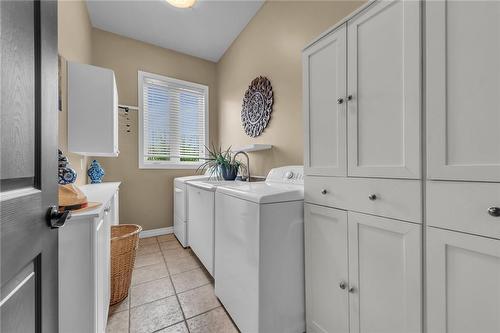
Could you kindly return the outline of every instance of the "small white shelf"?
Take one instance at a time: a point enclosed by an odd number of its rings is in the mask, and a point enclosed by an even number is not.
[[[272,145],[268,144],[250,144],[248,145],[232,148],[231,151],[234,152],[242,151],[247,152],[252,152],[264,150],[268,150],[272,148]]]

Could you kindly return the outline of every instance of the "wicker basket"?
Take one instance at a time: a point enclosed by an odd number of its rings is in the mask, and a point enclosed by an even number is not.
[[[132,273],[134,266],[136,251],[138,247],[139,232],[142,230],[142,226],[131,224],[123,224],[121,225],[116,225],[111,227],[111,286],[110,305],[113,305],[122,301],[127,297],[131,282]]]

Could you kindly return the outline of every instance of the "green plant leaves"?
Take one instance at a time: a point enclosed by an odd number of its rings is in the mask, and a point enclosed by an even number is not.
[[[246,165],[239,161],[234,161],[233,156],[230,145],[226,150],[223,151],[221,146],[217,147],[212,143],[209,147],[205,146],[207,153],[207,157],[202,158],[204,161],[196,170],[197,173],[202,173],[206,171],[204,170],[209,170],[210,176],[216,175],[218,179],[220,175],[220,166],[231,167],[235,167],[239,169],[246,170]]]

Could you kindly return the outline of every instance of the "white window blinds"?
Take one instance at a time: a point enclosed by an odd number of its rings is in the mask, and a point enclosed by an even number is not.
[[[207,139],[207,130],[208,86],[192,83],[143,72],[139,72],[140,115],[141,119],[140,124],[141,129],[139,162],[141,167],[183,167],[196,166],[203,162],[200,158],[204,156]]]

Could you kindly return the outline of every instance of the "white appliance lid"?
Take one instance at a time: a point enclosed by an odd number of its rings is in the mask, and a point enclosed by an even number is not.
[[[304,199],[304,190],[303,185],[289,184],[282,184],[269,182],[265,182],[245,183],[241,183],[237,185],[217,186],[217,193],[219,193],[235,197],[260,204],[293,201],[299,201]]]
[[[255,183],[241,182],[238,184],[232,184],[228,185],[224,184],[217,188],[217,192],[240,198],[249,201],[257,203],[272,203],[304,200],[303,173],[303,166],[285,166],[270,170],[266,178],[266,182],[253,182]]]
[[[199,174],[190,176],[176,177],[173,182],[184,183],[188,181],[203,180],[209,179],[211,176],[211,174],[209,170],[208,170],[202,175]],[[214,176],[213,174],[212,178],[216,178],[215,174]]]
[[[238,181],[233,181],[217,180],[213,179],[213,180],[206,179],[204,180],[189,181],[187,184],[202,189],[210,191],[214,191],[218,188],[216,187],[227,185],[225,186],[235,185],[244,182]]]
[[[198,180],[208,179],[208,176],[200,175],[194,175],[192,176],[177,177],[173,180],[176,182],[184,182]]]

